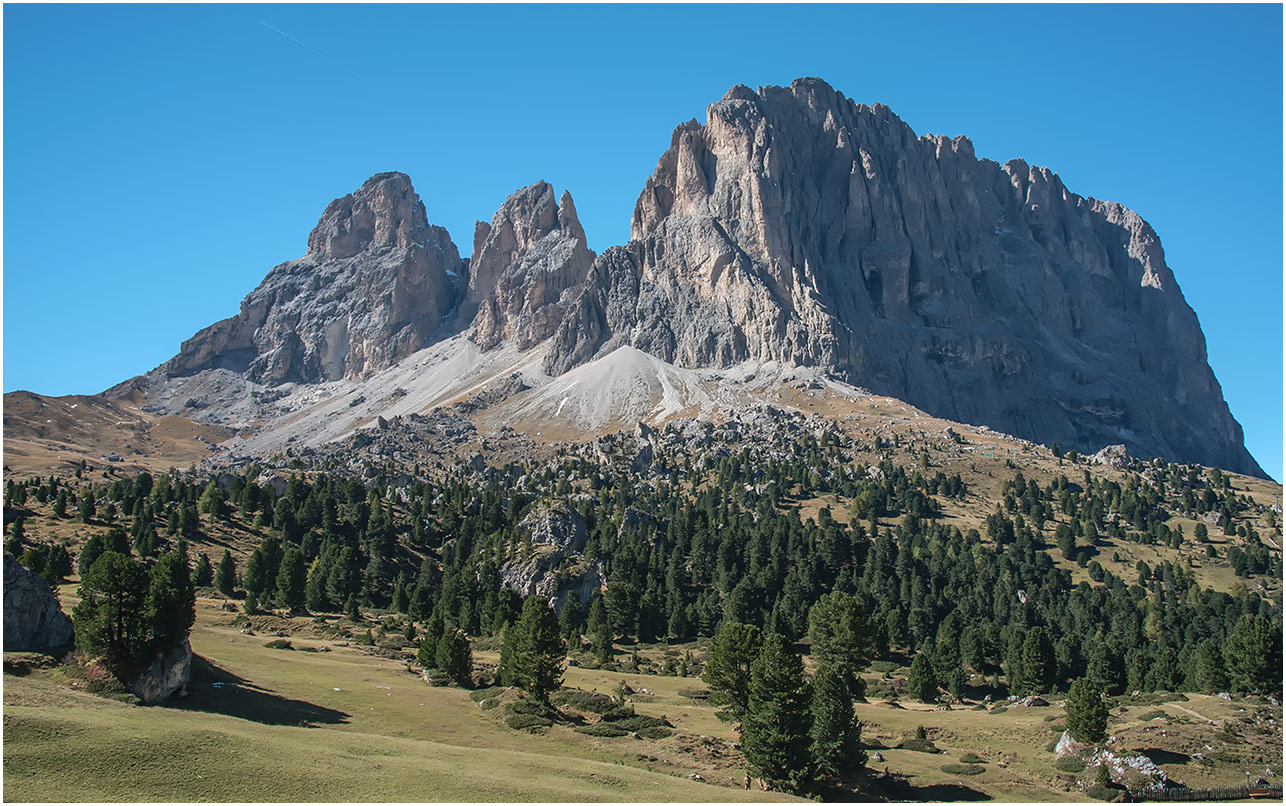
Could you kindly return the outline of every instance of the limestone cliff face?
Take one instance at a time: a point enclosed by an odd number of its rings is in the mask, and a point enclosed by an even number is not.
[[[570,193],[564,192],[557,203],[551,185],[540,182],[513,193],[495,214],[490,224],[479,222],[476,228],[468,289],[460,320],[473,322],[473,340],[486,350],[508,340],[525,350],[554,334],[572,294],[563,295],[571,289],[579,290],[595,257],[590,251]]]
[[[546,369],[558,373],[625,343],[684,366],[725,366],[751,358],[823,367],[877,393],[899,397],[933,414],[1087,451],[1120,442],[1139,455],[1158,455],[1259,474],[1208,365],[1203,334],[1168,268],[1157,236],[1142,218],[1119,205],[1076,196],[1051,171],[1014,160],[1003,165],[976,157],[967,138],[918,137],[886,107],[857,105],[818,79],[799,79],[789,87],[735,88],[708,109],[705,125],[692,121],[679,127],[636,203],[629,245],[608,250],[597,260],[557,332]]]
[[[168,376],[186,376],[206,369],[223,368],[241,372],[254,382],[272,385],[288,381],[313,382],[366,375],[390,365],[432,342],[459,295],[458,286],[465,266],[445,229],[428,224],[425,209],[404,173],[383,173],[370,178],[357,192],[332,201],[309,238],[305,257],[279,265],[242,301],[240,313],[204,329],[183,344],[179,354],[160,369]]]

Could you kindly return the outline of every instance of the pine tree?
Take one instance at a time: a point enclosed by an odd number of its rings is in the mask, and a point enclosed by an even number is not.
[[[1105,732],[1108,716],[1108,708],[1102,697],[1102,692],[1096,689],[1087,678],[1082,677],[1073,682],[1065,703],[1067,729],[1072,738],[1079,742],[1100,743],[1107,737]]]
[[[437,668],[437,651],[439,643],[443,636],[444,630],[443,618],[436,612],[429,620],[421,637],[417,660],[426,669]],[[504,684],[508,684],[507,680]]]
[[[1043,627],[1035,627],[1029,631],[1023,643],[1022,654],[1022,663],[1025,681],[1028,687],[1037,692],[1047,692],[1052,690],[1056,681],[1057,667],[1053,649]]]
[[[144,606],[148,598],[150,578],[142,564],[128,555],[116,552],[103,552],[83,574],[79,592],[82,599],[73,612],[76,645],[87,653],[104,658],[109,669],[119,676],[133,671],[147,653],[151,624]]]
[[[873,647],[873,633],[860,600],[855,596],[837,590],[820,597],[810,610],[808,633],[811,645],[811,656],[819,669],[826,667],[834,669],[850,687],[850,692],[857,696],[861,672],[869,665]]]
[[[1226,670],[1230,686],[1236,691],[1243,693],[1280,691],[1282,687],[1280,673],[1282,658],[1282,638],[1281,625],[1273,623],[1269,618],[1257,614],[1242,616],[1225,642],[1223,652]]]
[[[1209,639],[1200,645],[1194,654],[1193,665],[1194,686],[1198,690],[1209,693],[1213,693],[1226,691],[1228,687],[1228,679],[1225,669],[1222,650],[1218,642],[1213,639]]]
[[[814,777],[810,732],[812,725],[809,688],[804,679],[802,661],[784,636],[773,633],[763,639],[762,648],[752,665],[748,701],[744,717],[742,745],[748,767],[754,776],[763,780],[771,787],[793,793],[803,792],[810,786]]]
[[[215,578],[215,587],[225,596],[232,596],[236,582],[236,569],[235,562],[229,550],[225,550],[218,566]]]
[[[193,573],[193,583],[198,587],[209,587],[213,584],[214,571],[207,553],[199,553]]]
[[[749,703],[752,665],[763,647],[763,638],[758,626],[726,621],[720,631],[709,644],[707,661],[702,672],[702,678],[710,689],[710,702],[721,707],[720,718],[733,721],[742,721]]]
[[[472,681],[472,657],[470,644],[464,633],[458,629],[448,629],[437,643],[436,654],[436,666],[460,686],[467,686]]]
[[[157,649],[169,649],[187,637],[195,620],[195,592],[187,557],[179,550],[171,550],[160,557],[152,567],[146,605],[146,617],[151,629],[153,644]]]
[[[559,634],[556,620],[552,610],[544,599],[538,596],[532,596],[525,600],[520,618],[510,631],[512,667],[512,683],[540,702],[547,702],[550,693],[560,686],[562,678],[562,665],[566,655],[566,646]]]
[[[286,549],[276,580],[277,599],[280,605],[294,612],[303,612],[306,606],[306,574],[303,554],[293,546]]]
[[[811,754],[819,775],[841,777],[863,766],[866,760],[865,752],[861,748],[861,723],[856,720],[849,685],[837,671],[829,668],[821,668],[812,680],[811,709],[812,713]]]
[[[559,617],[559,626],[561,635],[569,641],[580,636],[582,609],[580,599],[575,591],[570,591],[564,602]]]
[[[929,703],[936,702],[939,684],[932,659],[925,652],[919,652],[913,660],[907,679],[908,691],[909,695],[920,702]]]

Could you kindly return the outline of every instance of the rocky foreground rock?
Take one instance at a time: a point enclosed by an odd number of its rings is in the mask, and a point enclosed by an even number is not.
[[[41,652],[69,647],[73,641],[73,626],[71,620],[61,609],[58,599],[44,579],[28,569],[15,559],[6,554],[3,561],[4,583],[3,606],[3,647],[5,652],[20,651]]]
[[[327,208],[301,259],[280,265],[243,301],[240,313],[196,334],[169,363],[123,387],[147,389],[160,408],[226,406],[235,394],[263,400],[272,386],[366,376],[462,331],[482,350],[533,351],[545,373],[554,377],[626,345],[687,369],[769,361],[816,367],[847,383],[906,401],[930,413],[1091,454],[1106,445],[1122,445],[1133,455],[1207,464],[1262,476],[1207,362],[1203,333],[1166,263],[1158,236],[1140,216],[1121,205],[1076,195],[1047,168],[978,158],[966,137],[918,136],[885,106],[856,104],[819,79],[798,79],[790,87],[734,88],[707,109],[706,121],[680,125],[635,205],[629,243],[591,252],[570,196],[540,182],[515,192],[489,221],[476,226],[472,259],[463,261],[446,231],[431,225],[406,176],[382,173]],[[191,384],[204,372],[215,381]]]

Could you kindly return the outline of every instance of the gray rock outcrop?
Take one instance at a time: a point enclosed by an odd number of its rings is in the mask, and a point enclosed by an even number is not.
[[[685,367],[728,366],[744,360],[770,360],[825,368],[854,385],[907,401],[929,413],[1091,453],[1105,444],[1123,444],[1136,455],[1202,462],[1262,476],[1207,364],[1204,337],[1165,260],[1158,237],[1141,217],[1120,205],[1075,195],[1051,171],[1014,160],[1003,165],[976,157],[969,139],[916,135],[886,107],[855,104],[818,79],[797,79],[790,87],[734,88],[708,109],[706,122],[680,125],[635,205],[630,244],[606,250],[591,267],[586,285],[560,326],[545,368],[556,374],[625,343]]]
[[[371,177],[357,192],[332,201],[309,238],[305,257],[278,265],[242,302],[240,312],[197,333],[182,345],[179,353],[159,370],[166,376],[183,376],[209,369],[230,369],[257,383],[273,385],[289,381],[313,382],[366,375],[393,364],[433,341],[458,297],[465,266],[445,229],[428,224],[425,208],[404,173],[386,173]]]
[[[6,554],[3,561],[4,580],[3,611],[4,628],[3,637],[3,651],[24,651],[41,652],[69,646],[73,640],[73,626],[69,617],[62,611],[57,597],[45,580]]]
[[[474,341],[486,350],[508,340],[524,351],[552,336],[564,316],[574,289],[579,290],[596,255],[590,251],[570,193],[564,192],[557,203],[549,183],[540,182],[513,193],[495,214],[490,224],[477,223],[467,296],[461,308],[462,321],[472,321]]]
[[[186,688],[190,678],[191,662],[192,654],[189,641],[185,636],[182,642],[163,651],[157,651],[145,669],[139,674],[127,682],[127,688],[145,704],[152,704],[176,695],[183,696],[187,693]]]

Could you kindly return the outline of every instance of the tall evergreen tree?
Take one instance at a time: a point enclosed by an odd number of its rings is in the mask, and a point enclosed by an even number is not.
[[[1244,693],[1281,691],[1282,635],[1280,623],[1273,623],[1267,616],[1255,615],[1242,615],[1224,645],[1223,652],[1226,670],[1230,685],[1235,691]]]
[[[276,581],[277,599],[279,604],[293,612],[302,612],[306,607],[306,583],[307,579],[303,555],[301,551],[292,546],[286,549],[278,573]]]
[[[1067,729],[1072,738],[1079,742],[1100,743],[1107,737],[1105,732],[1108,716],[1108,708],[1102,697],[1102,692],[1094,688],[1091,682],[1083,677],[1074,681],[1069,691],[1066,702],[1066,713]]]
[[[861,748],[861,723],[856,720],[849,686],[840,673],[830,668],[821,668],[811,681],[811,708],[812,714],[811,753],[819,775],[841,777],[863,766],[866,760],[865,752]]]
[[[559,635],[557,623],[552,610],[541,596],[531,596],[524,602],[521,616],[510,631],[513,684],[538,701],[547,702],[550,693],[557,689],[561,683],[566,652],[565,643]]]
[[[833,591],[818,598],[810,611],[808,633],[811,645],[811,656],[819,669],[830,667],[840,674],[855,696],[862,694],[859,675],[869,665],[873,648],[873,632],[860,601],[855,595],[838,591]]]
[[[919,652],[914,658],[907,677],[908,692],[910,696],[924,703],[931,703],[936,701],[938,693],[939,682],[932,658],[924,652]]]
[[[733,622],[726,622],[709,645],[707,660],[702,672],[702,678],[709,688],[711,703],[721,707],[720,718],[735,721],[742,721],[749,703],[751,675],[751,669],[763,646],[763,638],[758,626]]]
[[[809,685],[804,680],[802,659],[794,652],[788,639],[774,632],[763,639],[762,648],[752,665],[747,708],[744,715],[742,745],[747,764],[752,774],[766,782],[772,788],[794,793],[805,792],[812,783],[815,773],[811,751],[812,739],[810,735],[812,720]]]
[[[437,643],[436,654],[436,666],[459,685],[466,686],[472,682],[472,655],[469,641],[461,630],[452,628],[447,630]]]

